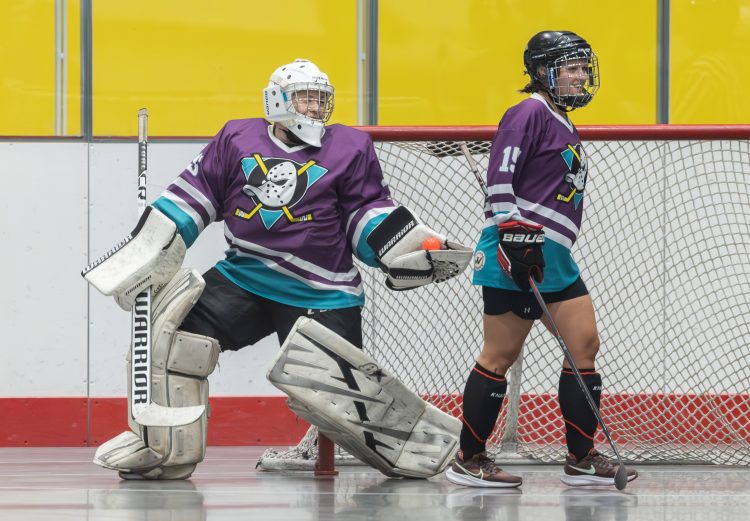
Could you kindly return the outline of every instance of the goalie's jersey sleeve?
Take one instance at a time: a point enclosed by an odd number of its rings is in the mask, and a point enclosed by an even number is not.
[[[154,206],[175,221],[186,244],[191,245],[204,228],[214,221],[223,221],[225,238],[229,246],[225,258],[216,265],[217,269],[243,289],[272,300],[297,307],[331,309],[364,305],[364,292],[361,276],[353,261],[353,254],[369,265],[376,265],[374,252],[366,243],[366,236],[394,207],[370,138],[366,133],[341,125],[328,126],[320,147],[287,147],[272,135],[270,124],[262,119],[230,120],[155,202]]]
[[[497,260],[498,232],[497,224],[516,219],[543,225],[546,239],[543,249],[545,264],[543,281],[539,286],[542,292],[560,291],[571,285],[581,273],[571,255],[571,249],[577,238],[581,224],[587,171],[587,163],[578,132],[569,120],[555,112],[539,94],[532,94],[529,98],[508,109],[501,120],[491,148],[487,176],[489,199],[484,211],[484,225],[475,253],[473,282],[479,285],[511,290],[519,290],[511,278],[501,271]]]

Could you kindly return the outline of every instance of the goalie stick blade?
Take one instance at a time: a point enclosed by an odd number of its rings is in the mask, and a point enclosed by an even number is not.
[[[198,420],[205,411],[205,405],[182,407],[167,407],[159,405],[155,403],[151,403],[134,417],[134,421],[140,425],[147,427],[176,427],[190,424]]]

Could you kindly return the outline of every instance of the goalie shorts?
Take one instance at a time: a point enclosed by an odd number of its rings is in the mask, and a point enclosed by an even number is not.
[[[522,319],[533,320],[541,318],[542,311],[537,302],[535,297],[531,291],[526,292],[522,291],[507,290],[484,286],[482,290],[484,305],[484,314],[489,315],[500,315],[510,311]],[[547,292],[541,293],[545,303],[554,303],[573,299],[589,293],[583,281],[579,276],[575,282],[563,290],[556,292]]]
[[[218,340],[222,351],[230,350],[234,351],[254,343],[275,332],[281,345],[298,318],[304,316],[315,320],[338,334],[357,347],[362,348],[361,308],[359,306],[332,310],[299,308],[276,302],[247,291],[230,281],[215,268],[211,268],[203,276],[207,285],[198,301],[178,329],[211,337]]]

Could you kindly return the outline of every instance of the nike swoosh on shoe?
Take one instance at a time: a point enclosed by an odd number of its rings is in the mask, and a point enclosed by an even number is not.
[[[570,468],[580,472],[586,474],[594,475],[596,473],[596,469],[593,466],[586,469],[579,468],[574,466],[570,465]]]
[[[474,473],[468,470],[459,464],[457,462],[457,466],[468,475],[477,479],[483,480],[483,471],[480,469],[478,473]]]

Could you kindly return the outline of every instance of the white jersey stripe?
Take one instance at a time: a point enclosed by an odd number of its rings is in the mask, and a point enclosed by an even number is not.
[[[339,291],[353,295],[360,296],[363,292],[363,288],[361,283],[355,287],[333,284],[328,284],[308,279],[283,267],[273,260],[234,249],[238,257],[242,257],[251,258],[262,263],[268,268],[283,275],[299,281],[312,288],[320,290],[334,290]]]
[[[517,206],[510,202],[497,202],[495,203],[491,203],[491,209],[494,214],[504,214],[506,213],[511,215],[515,214],[518,215]],[[504,221],[508,219],[507,218],[502,220]]]
[[[508,183],[502,183],[504,184],[499,184],[489,187],[488,192],[490,196],[494,195],[498,195],[507,194],[515,195],[512,186],[512,184]]]
[[[339,282],[348,282],[353,280],[359,273],[357,269],[353,267],[347,272],[343,273],[339,272],[333,272],[325,269],[310,262],[301,259],[289,252],[282,252],[273,250],[248,241],[242,240],[235,237],[226,225],[224,227],[224,234],[230,243],[246,250],[254,251],[268,256],[272,256],[318,276],[329,280],[334,283]],[[275,265],[275,262],[269,261]],[[262,258],[256,257],[260,260]],[[299,280],[306,280],[301,278]]]
[[[542,205],[525,200],[521,198],[517,198],[517,203],[520,208],[527,211],[532,212],[554,221],[571,231],[574,235],[578,236],[579,229],[571,219],[553,210]]]
[[[179,177],[172,183],[189,194],[197,202],[201,204],[209,216],[209,224],[216,220],[216,209],[208,198],[201,192],[181,177]]]
[[[393,211],[394,207],[386,207],[384,208],[374,208],[367,211],[361,218],[357,224],[352,239],[352,251],[357,251],[357,249],[361,235],[364,229],[371,220],[376,217],[383,214],[388,214]],[[347,234],[353,218],[357,214],[354,211],[347,224]]]

